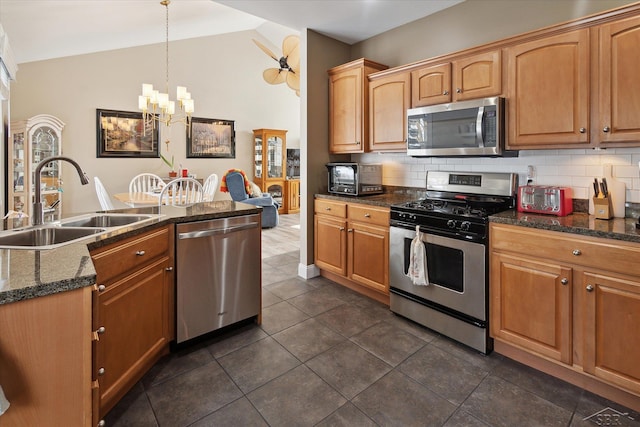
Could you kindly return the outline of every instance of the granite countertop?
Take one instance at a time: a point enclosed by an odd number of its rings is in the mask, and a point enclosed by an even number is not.
[[[146,232],[156,227],[173,223],[181,223],[260,213],[261,209],[251,205],[229,201],[217,201],[197,204],[186,208],[168,206],[124,209],[109,211],[109,213],[159,213],[163,215],[156,220],[137,225],[118,228],[112,232],[84,239],[78,242],[47,250],[18,250],[0,249],[0,305],[92,285],[96,283],[96,272],[90,257],[90,251],[132,236]],[[12,227],[5,220],[4,229]]]
[[[332,194],[320,193],[315,195],[316,198],[333,200],[346,202],[349,203],[357,203],[383,207],[390,207],[391,205],[404,203],[426,197],[426,192],[418,189],[398,189],[396,190],[388,191],[382,194],[363,196],[348,196]]]
[[[562,217],[517,212],[516,210],[510,210],[489,217],[490,222],[509,224],[525,227],[555,231],[570,233],[579,235],[603,238],[640,243],[640,230],[636,229],[637,218],[613,218],[608,220],[596,219],[595,216],[584,213],[575,213]]]

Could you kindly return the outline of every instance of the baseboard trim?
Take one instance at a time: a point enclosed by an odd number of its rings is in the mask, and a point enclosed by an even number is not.
[[[310,279],[316,277],[320,275],[320,271],[316,265],[314,264],[309,265],[305,265],[301,263],[299,263],[298,268],[298,276],[303,278],[306,279]]]

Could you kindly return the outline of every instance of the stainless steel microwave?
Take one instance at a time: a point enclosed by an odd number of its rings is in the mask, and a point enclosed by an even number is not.
[[[343,163],[330,163],[326,164],[328,171],[328,193],[357,196],[375,194],[379,194],[383,192],[382,181],[382,164],[364,164],[349,162]]]
[[[411,109],[407,110],[407,154],[411,156],[441,156],[445,157],[462,156],[502,156],[507,154],[504,150],[505,126],[504,116],[505,100],[499,97],[481,99],[428,106]],[[509,152],[508,155],[514,155],[518,152]]]

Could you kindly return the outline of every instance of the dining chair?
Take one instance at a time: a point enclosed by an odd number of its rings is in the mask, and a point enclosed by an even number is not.
[[[213,201],[216,192],[218,188],[219,179],[217,174],[213,173],[213,174],[209,175],[205,181],[203,185],[204,197],[204,201]]]
[[[111,198],[109,194],[99,178],[96,176],[94,179],[96,193],[102,209],[105,210],[113,210],[114,208]]]
[[[204,193],[202,184],[193,178],[176,178],[165,185],[161,190],[158,201],[159,206],[165,205],[178,206],[188,206],[203,201]]]
[[[142,173],[137,175],[130,181],[129,188],[129,193],[148,193],[154,190],[163,188],[165,184],[162,178],[152,173]]]

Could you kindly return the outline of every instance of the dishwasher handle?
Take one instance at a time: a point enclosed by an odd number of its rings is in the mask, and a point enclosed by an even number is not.
[[[220,228],[208,229],[182,233],[178,233],[178,239],[192,239],[197,238],[208,237],[218,235],[222,235],[258,227],[258,222],[252,222],[245,224]]]

